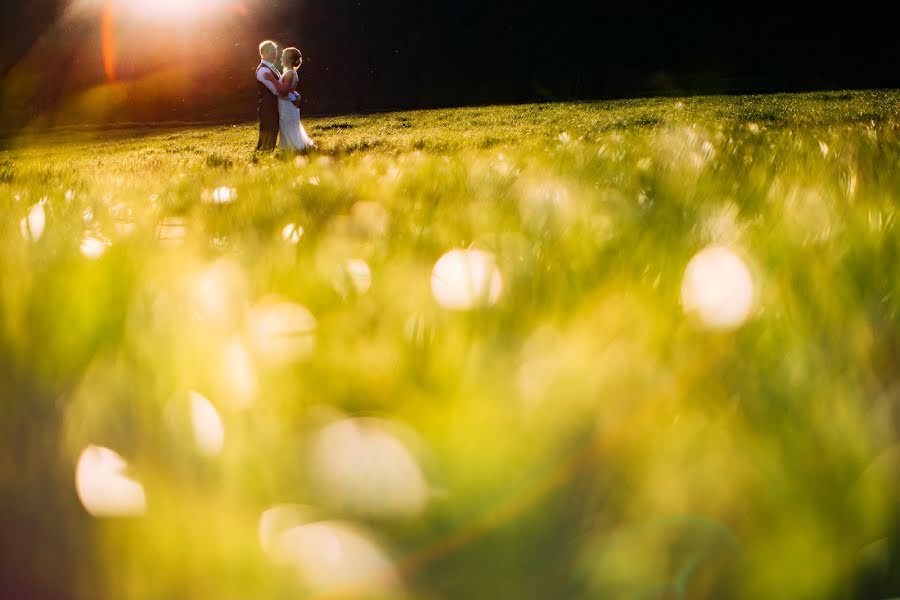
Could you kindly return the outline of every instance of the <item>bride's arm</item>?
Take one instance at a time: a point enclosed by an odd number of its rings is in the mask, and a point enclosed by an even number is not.
[[[281,79],[287,89],[288,92],[296,91],[293,84],[294,80],[296,77],[296,72],[292,70],[288,70]]]
[[[298,108],[300,108],[300,96],[299,92],[293,84],[297,76],[296,71],[289,71],[283,76],[283,81],[289,86],[291,91],[288,93],[287,98]]]

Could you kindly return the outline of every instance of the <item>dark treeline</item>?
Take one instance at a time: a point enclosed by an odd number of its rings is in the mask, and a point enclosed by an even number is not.
[[[223,77],[214,94],[190,92],[148,103],[136,120],[252,117],[253,84],[251,70],[256,57],[255,44],[264,37],[300,47],[305,56],[302,79],[307,114],[513,102],[621,97],[657,94],[736,93],[900,86],[900,50],[894,30],[900,9],[861,2],[837,7],[767,0],[747,4],[675,1],[580,2],[565,0],[248,0],[243,16],[234,15],[211,31],[198,31],[195,46],[160,47],[159,37],[128,36],[131,50],[123,52],[119,72],[123,80],[138,78],[165,63],[184,66],[190,77],[213,66]],[[35,0],[0,8],[8,34],[2,40],[3,73],[7,73],[63,10],[57,0]],[[67,58],[72,70],[94,70],[78,76],[79,85],[104,80],[97,57]],[[92,30],[68,23],[50,39],[58,40]],[[53,65],[31,57],[30,74]],[[100,52],[93,45],[69,44],[83,53]]]
[[[332,104],[355,110],[575,98],[591,98],[666,93],[759,92],[852,87],[895,87],[900,79],[900,48],[892,31],[898,11],[872,10],[859,3],[840,9],[771,2],[748,3],[737,10],[730,3],[650,2],[572,2],[568,0],[496,0],[420,1],[308,0],[298,12],[286,11],[280,22],[292,24],[279,33],[284,40],[298,39],[308,58],[305,75],[310,101],[326,111]]]

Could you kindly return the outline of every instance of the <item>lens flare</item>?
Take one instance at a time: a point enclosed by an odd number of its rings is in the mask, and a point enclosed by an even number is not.
[[[115,16],[114,7],[117,1],[113,0],[105,0],[104,4],[101,28],[101,37],[102,57],[104,72],[108,81],[113,83],[116,79],[116,71],[115,67],[117,60],[117,51],[115,35]]]
[[[117,36],[119,24],[181,27],[183,31],[189,31],[189,26],[195,25],[204,19],[236,13],[245,17],[248,12],[245,4],[232,0],[101,0],[103,4],[101,23],[101,40],[102,62],[107,81],[116,82],[119,51]]]

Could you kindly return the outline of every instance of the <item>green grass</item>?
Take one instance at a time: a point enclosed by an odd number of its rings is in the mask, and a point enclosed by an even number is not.
[[[900,593],[898,502],[900,413],[900,231],[896,225],[900,184],[900,93],[861,92],[490,107],[307,120],[319,150],[304,157],[254,156],[255,125],[109,132],[60,131],[11,140],[0,156],[0,524],[0,575],[19,598],[288,598],[334,594],[422,598],[878,598]],[[708,246],[726,247],[747,266],[755,296],[747,319],[729,330],[715,330],[681,303],[683,277],[690,259]],[[90,517],[75,491],[75,465],[87,445],[108,447],[123,457],[146,494],[146,513],[138,518]],[[451,249],[480,249],[493,259],[503,288],[493,305],[485,292],[471,311],[442,308],[432,289],[432,268]],[[282,565],[261,551],[257,530],[262,511],[280,503],[301,504],[306,529],[294,530],[293,558]],[[225,426],[221,454],[200,453],[190,421],[190,389],[210,399]],[[297,322],[285,329],[277,303],[289,303]]]

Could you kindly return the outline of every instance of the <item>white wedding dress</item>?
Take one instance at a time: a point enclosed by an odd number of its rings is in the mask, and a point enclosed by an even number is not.
[[[279,97],[278,102],[280,126],[280,145],[282,149],[288,151],[301,152],[312,148],[316,145],[307,134],[300,120],[300,110],[287,98]],[[292,73],[292,90],[297,91],[298,79],[296,72],[292,70],[286,70],[284,76],[288,77]]]

